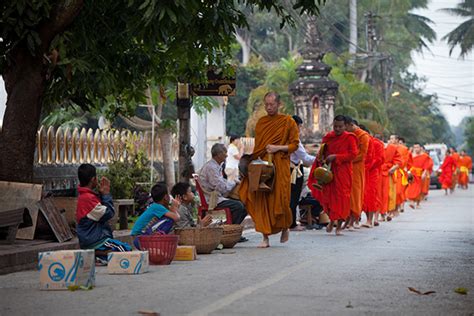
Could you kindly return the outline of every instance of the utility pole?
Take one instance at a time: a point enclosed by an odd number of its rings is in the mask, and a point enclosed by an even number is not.
[[[349,51],[350,57],[349,64],[351,67],[354,63],[357,50],[358,35],[357,32],[357,0],[350,0],[350,10],[349,14],[350,26],[350,36]]]
[[[366,81],[371,85],[373,84],[373,78],[372,74],[373,66],[373,59],[375,55],[375,43],[376,37],[374,21],[374,14],[370,11],[364,14],[366,21],[366,49],[368,53],[367,79]]]

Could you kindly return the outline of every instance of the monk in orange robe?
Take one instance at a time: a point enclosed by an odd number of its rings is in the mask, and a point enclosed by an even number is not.
[[[433,173],[433,168],[434,164],[433,160],[429,154],[424,148],[423,146],[422,148],[422,152],[427,156],[428,160],[428,164],[427,168],[428,168],[427,176],[423,179],[422,180],[422,200],[426,199],[426,195],[427,196],[429,192],[430,182],[430,178],[432,171]]]
[[[395,210],[396,204],[396,191],[395,172],[399,167],[402,163],[400,154],[397,148],[394,144],[389,143],[385,146],[384,155],[384,162],[382,166],[381,208],[380,213],[383,217],[384,221],[387,213]],[[391,217],[387,216],[387,220],[391,221]]]
[[[441,173],[438,179],[441,184],[443,189],[445,190],[445,194],[447,195],[449,190],[453,193],[452,185],[453,179],[453,175],[455,172],[457,168],[457,164],[456,160],[452,157],[451,152],[448,150],[445,157],[444,161],[439,170]]]
[[[472,169],[472,160],[470,156],[466,154],[467,153],[463,150],[462,149],[458,163],[459,167],[460,170],[458,179],[458,183],[461,188],[466,189],[468,188],[469,178],[469,174],[471,173]]]
[[[396,191],[397,196],[396,199],[396,208],[395,215],[398,215],[398,211],[404,212],[404,206],[406,199],[406,194],[405,192],[408,185],[408,174],[407,176],[408,171],[407,167],[410,162],[411,164],[411,153],[405,145],[405,139],[402,137],[398,137],[398,149],[402,159],[402,163],[396,173],[397,188]]]
[[[313,165],[308,180],[308,186],[311,190],[313,195],[322,205],[325,211],[329,214],[330,222],[327,227],[327,232],[330,233],[336,224],[336,235],[341,235],[342,222],[346,220],[350,214],[350,203],[352,180],[352,162],[358,153],[357,144],[357,137],[353,134],[345,131],[345,122],[346,118],[342,115],[337,115],[333,122],[333,130],[324,136],[322,140],[324,151],[319,153],[317,157],[322,157],[322,161],[318,158]],[[333,179],[330,183],[323,185],[322,192],[315,189],[314,184],[318,184],[313,175],[314,169],[324,163],[330,163],[333,175]]]
[[[358,126],[358,122],[349,117],[346,117],[346,131],[355,134],[358,140],[358,153],[353,162],[352,188],[351,189],[351,214],[349,220],[346,225],[349,230],[353,228],[359,228],[357,224],[359,220],[362,210],[365,186],[365,161],[367,154],[370,138],[369,134]]]
[[[453,174],[453,179],[451,185],[451,190],[453,193],[455,189],[458,181],[459,167],[459,161],[460,155],[459,155],[454,147],[452,147],[448,150],[450,150],[452,158],[455,160],[456,164],[456,169],[454,173]]]
[[[364,198],[363,209],[366,213],[367,221],[362,226],[369,228],[373,227],[374,223],[373,220],[376,211],[380,210],[380,202],[378,193],[378,189],[380,180],[381,167],[384,160],[384,144],[376,138],[371,136],[370,139],[365,164],[365,183]]]
[[[247,176],[242,180],[239,192],[241,201],[245,204],[247,209],[255,224],[255,230],[263,234],[263,242],[257,247],[264,248],[269,247],[269,235],[281,232],[280,242],[284,243],[289,239],[289,228],[292,223],[292,213],[290,207],[291,186],[290,179],[290,153],[295,151],[298,147],[299,143],[299,134],[297,125],[291,116],[287,115],[279,114],[278,110],[281,105],[280,96],[274,92],[270,92],[265,95],[264,100],[265,109],[268,115],[263,117],[257,122],[255,132],[255,144],[251,159],[259,158],[268,161],[271,154],[275,170],[273,191],[269,192],[256,191],[252,192],[249,189],[249,181]]]
[[[422,185],[423,181],[427,176],[429,168],[429,161],[430,159],[428,155],[422,152],[420,144],[416,143],[413,146],[413,158],[412,162],[409,166],[409,174],[412,179],[409,184],[407,190],[406,195],[410,203],[410,208],[415,209],[415,202],[418,208],[422,197]]]

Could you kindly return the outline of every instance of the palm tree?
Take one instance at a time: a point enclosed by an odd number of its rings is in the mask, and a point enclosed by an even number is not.
[[[447,41],[450,46],[450,56],[455,46],[460,46],[461,50],[460,57],[465,57],[472,49],[474,45],[474,1],[470,0],[464,0],[458,4],[456,8],[446,8],[441,10],[450,14],[458,16],[462,18],[467,18],[469,19],[462,23],[457,27],[449,33],[443,37],[443,40],[447,40]]]

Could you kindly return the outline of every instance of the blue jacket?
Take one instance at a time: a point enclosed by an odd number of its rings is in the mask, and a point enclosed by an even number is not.
[[[76,220],[77,222],[76,229],[81,249],[95,249],[101,246],[108,238],[113,238],[112,231],[107,222],[114,216],[115,212],[111,194],[100,196],[88,188],[80,187],[78,189],[79,194],[76,213]]]

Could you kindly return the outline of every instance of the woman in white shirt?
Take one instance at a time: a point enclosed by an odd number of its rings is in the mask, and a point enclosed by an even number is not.
[[[230,143],[228,147],[227,153],[228,155],[226,161],[225,172],[228,178],[228,180],[233,181],[238,179],[239,177],[238,165],[243,152],[243,148],[241,145],[240,136],[232,135],[230,137]]]

